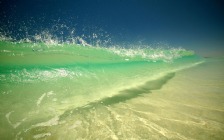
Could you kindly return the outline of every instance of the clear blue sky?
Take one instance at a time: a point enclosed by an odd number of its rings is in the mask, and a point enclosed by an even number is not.
[[[1,11],[0,15],[2,18],[0,22],[1,30],[11,30],[13,35],[17,34],[19,29],[25,25],[30,34],[40,31],[40,29],[49,28],[56,24],[65,24],[70,27],[74,27],[77,29],[77,33],[82,34],[82,32],[93,32],[102,29],[113,37],[113,40],[117,42],[128,42],[130,43],[140,41],[148,43],[157,42],[164,42],[172,44],[179,45],[201,52],[220,54],[224,53],[224,11],[223,6],[224,2],[221,0],[5,0],[1,0],[0,3]]]

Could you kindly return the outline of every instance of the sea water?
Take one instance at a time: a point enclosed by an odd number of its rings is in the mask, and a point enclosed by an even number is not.
[[[93,47],[85,44],[65,43],[57,43],[13,41],[2,40],[0,43],[0,97],[0,138],[3,139],[222,139],[224,130],[223,123],[224,109],[223,98],[224,84],[223,77],[223,58],[217,59],[205,59],[198,56],[192,51],[179,48],[131,48],[127,49],[118,47]]]

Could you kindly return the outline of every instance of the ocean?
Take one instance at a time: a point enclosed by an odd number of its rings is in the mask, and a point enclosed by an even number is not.
[[[224,139],[224,71],[224,61],[223,57],[215,58],[204,58],[196,54],[192,51],[181,48],[163,47],[154,48],[148,47],[143,47],[123,48],[118,46],[108,47],[93,46],[83,43],[79,44],[73,43],[44,42],[0,40],[0,139],[16,139],[20,140],[33,139],[65,139],[67,140],[76,139],[182,139],[186,140],[193,139]]]

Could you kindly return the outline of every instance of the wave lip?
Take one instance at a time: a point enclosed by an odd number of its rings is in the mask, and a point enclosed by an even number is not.
[[[63,64],[67,65],[77,63],[107,63],[128,62],[137,61],[160,62],[158,61],[167,62],[171,62],[175,60],[184,57],[188,57],[196,55],[193,51],[186,50],[182,48],[139,48],[137,45],[135,49],[127,49],[120,47],[109,47],[107,48],[103,47],[81,46],[77,44],[69,44],[65,43],[61,44],[52,44],[50,45],[46,43],[40,42],[36,43],[30,42],[20,42],[4,41],[0,41],[0,57],[1,55],[0,64],[8,65],[6,64],[15,65],[63,65]]]

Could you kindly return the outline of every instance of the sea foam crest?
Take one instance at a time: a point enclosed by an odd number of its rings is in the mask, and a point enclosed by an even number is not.
[[[12,39],[12,38],[5,35],[1,33],[0,34],[0,41],[11,41]]]
[[[165,49],[159,48],[153,49],[155,48],[149,48],[143,49],[145,48],[132,49],[118,48],[115,47],[107,49],[117,55],[124,57],[126,57],[129,59],[141,58],[150,61],[160,61],[169,62],[175,59],[180,58],[184,56],[194,55],[194,52],[192,51],[188,51],[182,48],[171,48]]]

